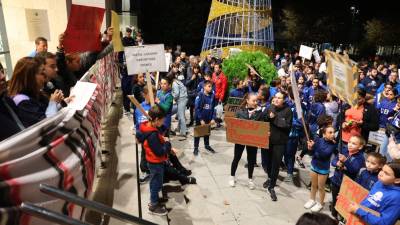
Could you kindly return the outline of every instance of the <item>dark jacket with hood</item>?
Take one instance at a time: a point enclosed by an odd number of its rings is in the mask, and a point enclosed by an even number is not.
[[[156,164],[163,163],[168,159],[168,154],[171,150],[171,144],[169,141],[165,141],[160,131],[156,127],[149,126],[148,121],[141,123],[139,127],[139,132],[137,132],[136,136],[139,142],[143,144],[144,149],[147,162]]]
[[[279,108],[273,105],[267,110],[265,111],[267,115],[264,115],[265,120],[270,123],[270,137],[269,141],[270,145],[286,145],[288,141],[291,128],[292,124],[293,113],[290,107],[288,107],[285,102],[283,107]],[[274,118],[270,118],[270,114],[272,112],[275,114]]]

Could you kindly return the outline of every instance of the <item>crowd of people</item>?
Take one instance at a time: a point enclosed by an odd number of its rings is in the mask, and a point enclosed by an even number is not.
[[[311,61],[305,61],[293,54],[286,52],[283,56],[277,55],[274,61],[279,76],[267,85],[254,68],[249,68],[247,77],[243,80],[235,78],[231,85],[223,72],[221,59],[213,58],[210,54],[202,60],[195,56],[187,56],[180,48],[173,52],[167,47],[166,52],[171,53],[173,59],[168,73],[160,75],[160,85],[151,81],[157,92],[155,99],[156,106],[152,107],[145,101],[150,116],[161,110],[165,114],[157,114],[151,126],[159,127],[159,135],[164,136],[159,147],[154,146],[153,153],[159,148],[165,148],[165,154],[158,155],[160,162],[173,149],[168,141],[171,135],[176,135],[182,140],[188,138],[187,126],[210,124],[219,129],[223,121],[218,109],[229,97],[242,98],[242,103],[235,116],[240,119],[270,122],[269,149],[261,149],[261,164],[268,178],[263,185],[268,191],[272,201],[278,201],[275,189],[279,172],[283,168],[288,172],[284,182],[293,182],[295,163],[304,168],[303,157],[308,154],[311,158],[310,175],[311,179],[310,190],[310,200],[305,203],[303,207],[315,213],[324,209],[327,184],[332,193],[332,203],[330,207],[333,217],[338,220],[344,219],[334,209],[344,174],[372,192],[361,204],[377,211],[381,214],[379,218],[365,210],[357,204],[353,204],[349,210],[371,224],[393,224],[400,217],[399,204],[393,199],[400,197],[399,160],[389,153],[388,146],[391,142],[393,149],[398,149],[396,144],[400,139],[399,112],[400,106],[397,102],[398,75],[396,65],[377,62],[359,62],[360,78],[356,104],[351,106],[331,94],[327,85],[326,64],[322,58],[322,63]],[[253,172],[257,164],[257,147],[235,144],[234,148],[229,185],[235,188],[236,182],[235,176],[244,148],[247,153],[248,185],[249,189],[254,189]],[[133,75],[133,87],[131,93],[138,99],[143,99],[139,92],[147,89],[143,74]],[[368,142],[369,132],[386,132],[386,139],[377,151]],[[154,197],[161,188],[154,179],[161,173],[160,169],[149,168],[151,193]],[[149,210],[157,214],[166,214],[165,207],[152,197]],[[297,115],[293,94],[299,94],[305,123]],[[209,136],[204,136],[205,150],[212,154],[217,153],[210,145]],[[146,123],[147,118],[135,113],[134,120],[136,125]],[[193,155],[198,156],[200,137],[194,137]],[[296,80],[299,93],[293,93],[291,75]],[[174,117],[178,122],[177,128],[173,130],[171,122]],[[378,199],[373,195],[380,191],[385,198]],[[190,116],[187,123],[185,115],[187,109]],[[138,136],[142,135],[141,128],[136,130]],[[154,166],[148,160],[141,163]],[[147,160],[147,150],[145,156],[141,158]],[[131,109],[126,106],[127,114]]]
[[[359,77],[356,104],[352,106],[332,95],[327,84],[326,64],[323,57],[321,62],[305,61],[296,55],[288,52],[276,55],[273,61],[277,69],[278,77],[268,84],[254,68],[249,68],[247,77],[242,80],[235,78],[230,85],[222,67],[223,60],[215,58],[209,53],[204,60],[197,56],[187,56],[179,46],[174,52],[168,46],[165,53],[170,54],[171,60],[168,73],[159,73],[159,83],[156,83],[156,74],[152,74],[151,80],[147,80],[144,74],[128,74],[124,54],[120,52],[122,91],[123,89],[125,114],[133,114],[134,126],[137,140],[142,144],[140,168],[143,173],[142,182],[149,180],[151,197],[149,207],[150,212],[160,215],[168,213],[162,203],[169,199],[158,198],[164,182],[177,179],[181,184],[196,184],[196,180],[180,162],[169,139],[174,134],[182,141],[189,137],[188,127],[208,124],[218,129],[223,125],[223,105],[229,97],[242,98],[242,104],[234,116],[239,119],[270,122],[269,149],[261,149],[261,166],[267,178],[262,187],[267,189],[272,201],[278,200],[275,190],[279,172],[283,167],[287,174],[284,182],[294,182],[295,163],[304,168],[303,158],[307,155],[311,156],[310,175],[310,199],[303,206],[315,213],[324,209],[326,186],[329,185],[332,195],[331,213],[336,220],[342,219],[334,209],[344,174],[371,192],[361,204],[380,213],[380,217],[367,211],[354,202],[348,210],[369,224],[394,224],[400,217],[400,183],[400,164],[399,160],[400,138],[400,86],[397,65],[378,61],[358,63]],[[113,50],[111,39],[113,30],[109,27],[102,38],[103,50],[99,52],[92,52],[65,54],[63,45],[64,35],[60,35],[56,53],[48,52],[46,39],[41,37],[35,40],[36,49],[16,62],[12,78],[7,84],[2,66],[0,64],[0,122],[5,125],[0,128],[0,141],[46,118],[54,115],[71,101],[70,90],[95,61]],[[257,147],[234,144],[229,186],[236,187],[236,173],[244,148],[247,152],[248,188],[254,190],[253,172],[257,165]],[[128,27],[122,39],[123,46],[135,46],[144,44],[141,34]],[[369,132],[379,132],[385,134],[378,150],[368,144]],[[210,145],[210,136],[203,136],[205,150],[212,154],[218,153]],[[201,137],[193,137],[193,155],[198,157]],[[304,121],[296,113],[295,95],[299,95]],[[131,104],[128,95],[133,95],[146,113]],[[294,93],[292,78],[296,81],[298,93]],[[171,123],[174,118],[179,122],[175,130]],[[186,120],[186,110],[190,116]],[[320,214],[310,214],[307,218]],[[146,83],[151,82],[151,89]],[[156,104],[152,106],[152,99]]]

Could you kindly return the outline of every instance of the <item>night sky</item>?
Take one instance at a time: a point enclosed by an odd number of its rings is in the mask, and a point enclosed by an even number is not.
[[[191,54],[199,54],[200,52],[211,1],[212,0],[141,0],[139,21],[146,43],[165,43],[165,45],[174,47],[178,44],[181,44],[184,50]],[[283,28],[279,24],[283,8],[290,8],[301,14],[304,19],[313,20],[322,16],[328,16],[335,18],[335,22],[343,26],[342,36],[337,36],[345,41],[352,23],[352,15],[350,7],[354,5],[360,11],[356,18],[356,22],[361,28],[366,20],[373,18],[383,19],[389,23],[399,23],[399,17],[400,7],[394,7],[394,1],[382,0],[377,3],[377,1],[371,1],[337,0],[333,1],[311,0],[272,0],[273,19],[275,24],[277,24],[275,31]],[[359,39],[362,38],[363,34],[360,28]]]

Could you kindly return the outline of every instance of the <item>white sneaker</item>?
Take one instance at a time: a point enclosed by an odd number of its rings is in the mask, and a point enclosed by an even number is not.
[[[321,204],[317,202],[310,210],[313,212],[318,212],[322,210],[323,209],[323,205],[321,205]]]
[[[235,177],[233,176],[231,176],[229,181],[229,185],[232,187],[235,187],[235,182],[236,184]]]
[[[251,190],[255,189],[255,185],[252,179],[249,179],[248,184],[250,190]]]
[[[315,205],[317,203],[313,200],[312,199],[308,200],[304,205],[304,208],[307,209],[309,209]]]

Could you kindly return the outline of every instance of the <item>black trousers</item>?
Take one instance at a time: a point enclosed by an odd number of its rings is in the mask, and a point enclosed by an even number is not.
[[[339,193],[340,189],[340,187],[333,183],[331,183],[332,200],[332,204],[331,213],[334,218],[337,218],[338,213],[335,208],[336,203],[337,201],[337,197]]]
[[[141,172],[146,173],[150,173],[150,170],[149,172],[147,161],[145,157],[145,149],[144,151],[143,145],[141,145],[142,147],[141,147],[142,149],[140,157],[140,168]]]
[[[265,164],[268,176],[270,180],[270,183],[268,189],[273,189],[276,185],[277,177],[278,179],[279,170],[283,157],[286,147],[286,145],[274,145],[270,144],[270,148],[269,150],[265,150],[265,160],[266,160]]]
[[[238,144],[235,144],[234,149],[234,157],[231,166],[231,176],[235,176],[235,175],[237,168],[245,147],[246,147],[247,156],[248,166],[248,178],[251,179],[252,179],[253,176],[254,166],[256,162],[257,151],[257,147],[247,146],[242,145]]]

